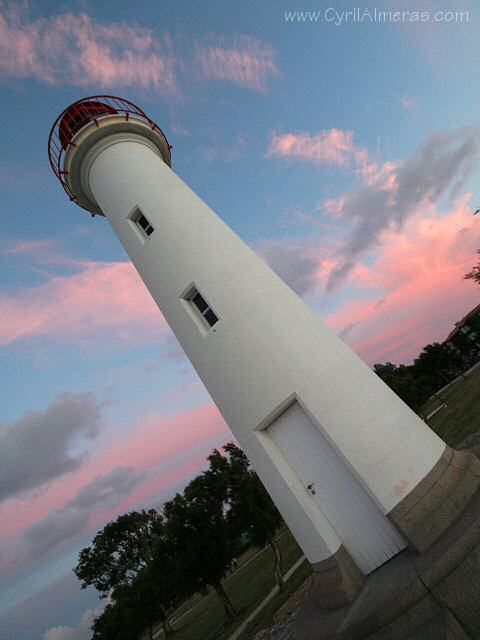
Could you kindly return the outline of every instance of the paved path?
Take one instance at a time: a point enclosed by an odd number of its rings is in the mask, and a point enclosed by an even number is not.
[[[279,591],[278,585],[276,585],[249,616],[242,622],[233,634],[229,636],[228,640],[236,640],[248,625]],[[299,568],[306,558],[303,554],[299,559],[287,572],[284,576],[284,580],[287,581],[294,572]]]

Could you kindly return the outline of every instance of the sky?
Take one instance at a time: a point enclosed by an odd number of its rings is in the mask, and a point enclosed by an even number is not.
[[[163,130],[172,146],[172,168],[367,362],[411,363],[425,344],[444,340],[458,319],[480,302],[478,286],[461,278],[475,264],[480,241],[480,156],[479,5],[473,1],[449,0],[441,6],[430,0],[385,0],[381,6],[332,0],[328,3],[204,0],[113,2],[84,0],[0,2],[0,85],[3,119],[0,134],[1,225],[0,230],[0,345],[2,362],[0,432],[0,635],[3,640],[88,640],[92,621],[104,605],[93,589],[82,590],[72,571],[80,551],[107,522],[128,511],[160,506],[200,471],[210,451],[233,438],[104,218],[92,216],[69,201],[48,164],[47,142],[50,129],[60,112],[77,99],[100,94],[117,95],[137,103]]]

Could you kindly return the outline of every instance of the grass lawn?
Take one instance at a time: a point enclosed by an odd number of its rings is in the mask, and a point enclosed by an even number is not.
[[[211,591],[205,596],[196,596],[182,604],[170,617],[176,631],[175,640],[226,640],[258,605],[276,584],[273,571],[273,551],[268,547],[263,550],[249,549],[237,562],[237,569],[223,581],[224,587],[238,613],[238,617],[234,624],[227,624],[223,607],[216,593]],[[311,575],[311,569],[307,561],[289,578],[285,592],[275,596],[270,604],[250,624],[240,637],[243,640],[253,638],[257,630],[268,626],[273,615],[299,586]],[[284,574],[303,554],[289,530],[285,528],[277,538],[282,553]],[[158,638],[164,638],[162,633]]]
[[[445,388],[438,394],[441,400],[435,397],[427,402],[421,410],[427,415],[436,409],[439,409],[431,418],[427,419],[427,425],[452,447],[456,447],[473,433],[480,429],[480,366],[477,366],[467,374],[465,378],[461,378],[452,385]]]

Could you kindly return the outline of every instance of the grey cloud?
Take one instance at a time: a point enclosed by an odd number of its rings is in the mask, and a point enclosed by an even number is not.
[[[52,510],[45,518],[27,528],[25,532],[25,537],[31,548],[30,555],[36,558],[40,558],[63,541],[73,538],[87,526],[89,519],[89,513],[84,509],[66,508]]]
[[[263,255],[268,264],[298,295],[303,296],[313,291],[318,284],[317,272],[319,265],[318,259],[310,248],[305,245],[288,245],[277,242],[270,242],[259,248],[259,252]]]
[[[341,264],[330,274],[326,289],[332,290],[344,280],[360,256],[379,242],[380,234],[390,227],[400,230],[407,219],[423,204],[435,203],[446,194],[451,201],[456,198],[475,165],[479,148],[479,127],[470,126],[457,129],[453,132],[439,131],[429,134],[411,157],[398,164],[385,178],[377,180],[372,184],[355,185],[344,196],[344,201],[340,214],[345,220],[353,222],[353,226],[340,252]]]
[[[85,529],[88,525],[92,511],[97,507],[112,507],[119,503],[143,478],[144,473],[136,474],[133,467],[119,466],[104,476],[97,476],[91,483],[80,489],[75,498],[69,501],[60,509],[55,509],[49,512],[47,516],[26,529],[25,537],[30,547],[29,555],[37,559],[45,555],[60,544],[75,537]]]
[[[66,503],[66,506],[70,506],[76,508],[90,508],[100,504],[115,503],[130,492],[143,476],[142,474],[135,475],[134,467],[128,467],[118,466],[104,476],[97,476],[92,482],[81,489],[78,493],[75,499]]]
[[[356,326],[356,323],[349,323],[339,334],[339,335],[342,339],[346,339],[346,338]]]
[[[76,394],[65,393],[58,395],[50,406],[43,411],[28,411],[19,419],[7,425],[0,425],[0,449],[1,453],[0,476],[0,500],[4,500],[37,487],[69,472],[76,471],[86,460],[86,453],[72,454],[69,449],[82,437],[92,439],[99,433],[101,422],[100,405],[92,392]]]

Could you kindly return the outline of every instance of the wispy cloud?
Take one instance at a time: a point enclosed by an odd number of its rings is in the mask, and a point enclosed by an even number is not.
[[[367,150],[354,144],[352,132],[334,129],[322,131],[314,135],[306,133],[277,135],[271,132],[267,157],[276,156],[321,164],[335,165],[348,168],[356,174],[358,179],[352,187],[337,198],[326,200],[319,209],[325,214],[339,218],[350,225],[345,241],[338,249],[336,266],[332,270],[327,286],[331,290],[343,282],[360,257],[379,242],[381,234],[391,227],[399,231],[408,217],[436,202],[447,194],[452,202],[460,193],[462,187],[475,165],[480,145],[480,132],[477,126],[458,128],[454,132],[440,131],[429,134],[409,158],[399,161],[390,161],[380,164],[369,156]]]
[[[354,287],[357,300],[347,299],[337,311],[324,319],[347,340],[364,359],[371,363],[389,360],[397,363],[411,361],[428,342],[444,340],[456,320],[478,303],[479,295],[478,288],[471,283],[462,280],[462,275],[473,262],[476,248],[480,245],[480,225],[472,215],[467,203],[469,196],[467,194],[457,208],[441,216],[431,207],[429,211],[417,212],[407,220],[402,234],[397,234],[393,228],[385,232],[374,260],[367,265],[358,262],[349,274],[346,287]],[[358,293],[365,289],[367,294],[358,300]]]
[[[123,87],[130,86],[145,89],[161,90],[168,96],[179,96],[179,87],[175,76],[177,62],[170,50],[168,37],[155,38],[152,30],[119,22],[104,24],[95,21],[85,13],[75,15],[70,12],[31,21],[16,8],[0,16],[0,71],[5,76],[24,78],[31,77],[50,84],[71,84],[79,86],[96,85],[102,87]]]
[[[24,7],[9,5],[0,15],[0,77],[29,78],[53,85],[68,84],[83,87],[95,86],[101,89],[130,87],[158,93],[164,100],[181,99],[186,83],[208,79],[225,80],[254,91],[266,91],[268,78],[280,75],[274,59],[276,54],[271,45],[248,36],[238,36],[229,41],[220,35],[210,35],[203,40],[196,41],[192,49],[184,46],[185,38],[173,39],[167,30],[159,34],[152,29],[124,22],[100,23],[84,12],[77,14],[70,12],[30,21]]]
[[[265,157],[277,156],[293,160],[301,160],[321,164],[328,164],[340,166],[349,165],[353,156],[358,151],[353,142],[353,132],[334,128],[327,130],[323,130],[313,135],[306,132],[277,134],[271,131],[269,145]]]
[[[419,110],[420,108],[417,97],[409,97],[404,95],[401,98],[402,105],[405,110],[415,112]]]
[[[336,213],[352,226],[339,252],[340,262],[330,275],[327,287],[331,290],[338,286],[355,265],[359,257],[378,243],[383,232],[390,228],[400,231],[408,218],[420,210],[425,210],[447,195],[451,203],[458,196],[463,185],[475,165],[480,145],[480,131],[477,126],[461,127],[451,132],[439,131],[429,134],[410,157],[396,163],[389,163],[372,171],[363,172],[363,184],[357,183],[341,197]]]
[[[445,337],[455,320],[475,304],[475,288],[461,282],[462,273],[467,272],[480,241],[478,225],[467,204],[471,194],[467,194],[458,202],[463,186],[475,165],[480,147],[480,130],[472,125],[452,131],[439,131],[429,134],[408,159],[379,163],[364,149],[353,144],[353,135],[297,134],[272,135],[268,154],[319,164],[338,164],[356,175],[354,185],[337,198],[324,201],[317,211],[333,218],[342,233],[316,247],[312,238],[297,240],[293,243],[272,242],[260,247],[260,251],[271,265],[300,294],[313,294],[343,286],[344,294],[353,293],[338,311],[326,319],[369,363],[389,358],[398,362],[416,356],[424,343]],[[437,209],[450,206],[449,213],[440,214]]]
[[[219,80],[227,80],[249,89],[264,92],[266,88],[268,78],[281,75],[275,62],[276,53],[272,46],[250,36],[244,35],[236,38],[230,43],[224,37],[211,36],[204,42],[195,42],[195,60],[194,75],[201,78],[213,78]]]
[[[158,339],[167,329],[166,324],[131,263],[125,262],[76,262],[69,260],[69,268],[75,268],[75,273],[66,275],[47,274],[45,282],[39,285],[25,288],[12,294],[0,294],[0,312],[2,316],[2,327],[0,331],[0,345],[5,345],[19,339],[48,338],[76,343],[85,339],[96,331],[96,336],[108,329],[109,340],[127,341],[135,343],[144,342],[147,336],[139,327],[148,327],[148,340]],[[44,264],[48,259],[48,245],[35,246],[36,258]],[[32,248],[29,243],[23,243],[22,250],[29,252]]]

